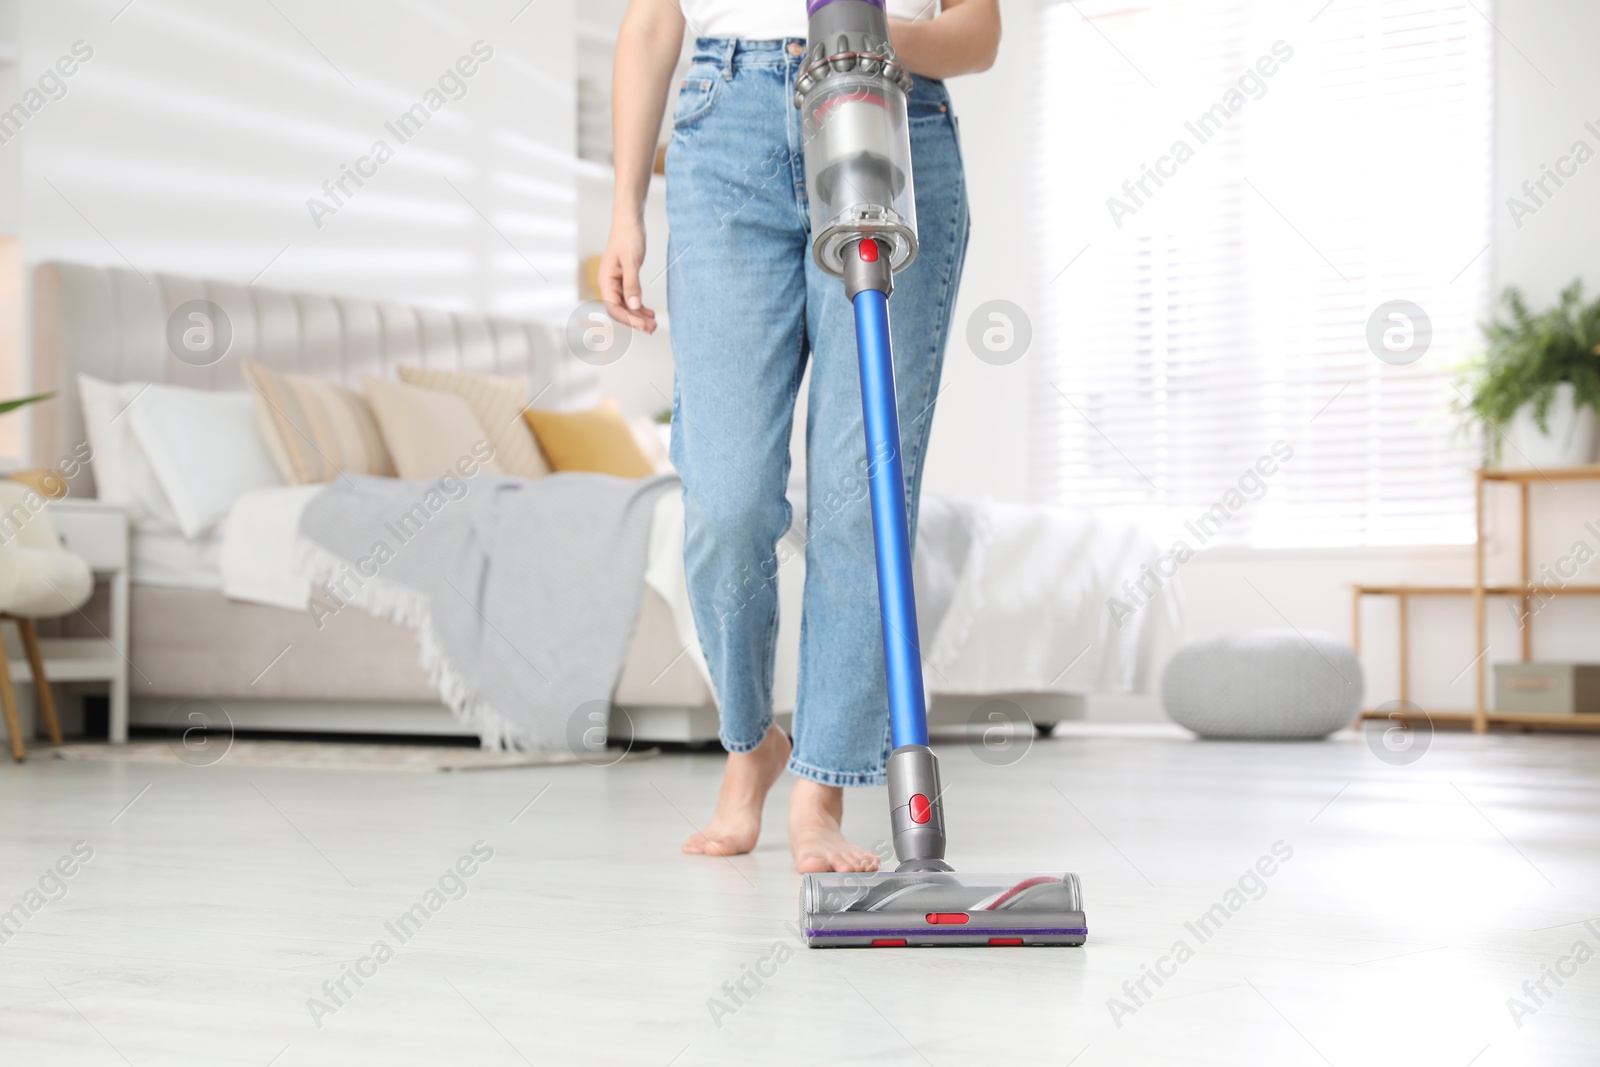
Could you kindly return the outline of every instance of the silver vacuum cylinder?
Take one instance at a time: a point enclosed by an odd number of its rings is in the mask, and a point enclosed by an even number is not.
[[[864,236],[874,236],[887,251],[892,272],[908,267],[918,252],[906,96],[913,82],[889,45],[887,20],[881,0],[814,0],[809,4],[808,47],[796,84],[795,103],[802,110],[807,190],[809,195],[814,256],[820,268],[837,277],[844,277],[844,253]]]

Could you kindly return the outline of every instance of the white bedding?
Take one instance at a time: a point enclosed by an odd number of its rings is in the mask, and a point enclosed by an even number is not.
[[[930,691],[969,694],[1000,692],[1103,694],[1151,693],[1158,686],[1161,669],[1182,641],[1182,601],[1177,579],[1172,577],[1147,604],[1129,614],[1123,609],[1120,627],[1109,603],[1112,596],[1128,604],[1123,582],[1140,580],[1143,567],[1157,568],[1161,554],[1142,514],[1123,510],[1086,511],[974,501],[925,494],[921,522],[926,533],[939,506],[967,512],[963,523],[971,544],[954,580],[947,610],[932,634],[924,633],[925,678]]]
[[[222,590],[227,597],[299,611],[307,610],[311,585],[295,566],[299,519],[304,508],[322,488],[316,485],[266,487],[247,491],[237,499],[223,523],[219,559]]]
[[[1106,602],[1146,564],[1154,566],[1160,550],[1135,517],[1114,512],[1086,513],[928,495],[924,496],[922,537],[958,538],[960,549],[929,554],[929,560],[948,560],[949,566],[919,564],[919,586],[935,617],[924,617],[925,685],[930,693],[975,694],[1008,692],[1118,694],[1153,691],[1167,658],[1182,640],[1181,603],[1176,578],[1119,628]],[[230,597],[295,610],[307,608],[310,586],[296,568],[298,518],[318,486],[253,489],[237,501],[224,524],[219,555],[222,590]],[[689,606],[682,561],[684,523],[681,493],[664,493],[656,506],[644,581],[668,603],[684,651],[710,684]],[[779,570],[780,620],[774,690],[777,711],[794,709],[804,560],[797,534],[790,533],[795,550]]]
[[[218,588],[223,584],[218,562],[222,540],[216,533],[193,539],[186,538],[179,530],[156,523],[138,522],[131,529],[129,577],[134,584],[188,588]]]
[[[1119,511],[1076,512],[1065,509],[1002,504],[927,493],[923,497],[919,538],[943,538],[939,551],[919,551],[917,575],[925,689],[932,694],[1038,693],[1127,694],[1154,692],[1164,664],[1182,641],[1181,595],[1176,580],[1170,580],[1154,599],[1118,626],[1107,603],[1127,580],[1138,580],[1143,565],[1155,566],[1160,553],[1141,515]],[[683,513],[680,493],[664,496],[657,506],[645,581],[668,602],[687,653],[710,685],[690,611],[682,563]],[[779,571],[780,620],[774,681],[775,709],[792,712],[796,699],[800,608],[804,583],[803,542],[791,531],[791,551]]]

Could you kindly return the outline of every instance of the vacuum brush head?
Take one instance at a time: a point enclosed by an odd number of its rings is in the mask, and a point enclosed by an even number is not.
[[[1052,946],[1080,946],[1086,941],[1087,928],[1076,874],[972,874],[937,872],[808,874],[804,876],[801,892],[801,924],[809,947]]]

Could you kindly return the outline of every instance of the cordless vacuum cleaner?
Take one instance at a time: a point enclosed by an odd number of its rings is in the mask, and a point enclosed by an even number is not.
[[[802,110],[814,257],[820,268],[843,281],[854,307],[867,452],[873,459],[869,482],[893,748],[887,771],[895,854],[900,862],[896,872],[807,874],[801,891],[801,923],[811,947],[883,947],[981,945],[1082,945],[1087,935],[1076,874],[956,874],[944,860],[946,837],[937,760],[929,745],[912,577],[912,560],[888,314],[893,275],[915,260],[917,242],[906,98],[912,80],[890,47],[883,0],[809,0],[809,46],[796,85],[795,103]]]

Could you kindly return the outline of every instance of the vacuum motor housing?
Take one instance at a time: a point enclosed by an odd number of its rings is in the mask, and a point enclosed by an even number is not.
[[[887,19],[881,0],[809,0],[808,49],[796,83],[795,102],[802,112],[805,162],[815,262],[828,274],[844,278],[847,251],[864,237],[877,238],[893,272],[901,271],[917,257],[917,239],[906,96],[913,82],[889,44]]]

